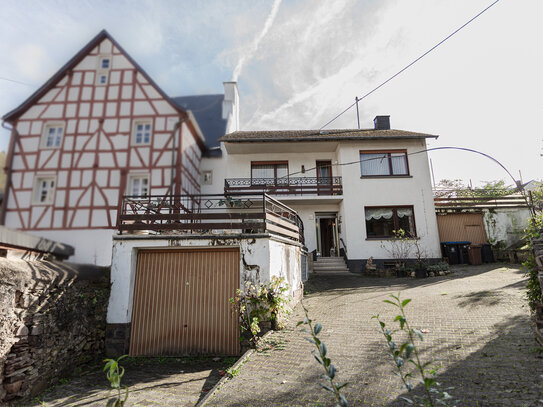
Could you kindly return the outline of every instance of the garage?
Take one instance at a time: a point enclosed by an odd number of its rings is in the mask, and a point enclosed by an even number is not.
[[[240,285],[240,248],[207,248],[201,249],[187,248],[185,249],[151,249],[138,251],[135,279],[129,352],[130,356],[232,355],[239,354],[239,332],[238,319],[229,302]]]

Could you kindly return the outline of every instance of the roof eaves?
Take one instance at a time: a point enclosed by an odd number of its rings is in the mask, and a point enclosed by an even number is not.
[[[59,82],[66,73],[75,66],[97,45],[106,38],[110,40],[136,68],[145,78],[171,105],[171,106],[185,117],[187,114],[185,110],[180,108],[154,81],[146,72],[120,45],[104,28],[66,63],[46,82],[20,105],[3,116],[2,120],[6,121],[11,123],[22,114],[34,103],[55,85]]]

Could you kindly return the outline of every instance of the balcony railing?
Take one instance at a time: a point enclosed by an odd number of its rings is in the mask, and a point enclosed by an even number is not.
[[[297,213],[289,207],[263,193],[259,194],[194,195],[154,196],[141,197],[137,196],[124,196],[117,226],[120,233],[139,233],[158,234],[162,233],[179,234],[197,234],[262,233],[269,232],[304,244],[304,234],[303,223]]]
[[[277,195],[342,195],[343,191],[342,186],[342,177],[338,176],[334,177],[312,177],[278,178],[235,178],[225,179],[225,194],[237,192],[238,193],[263,192],[268,194]]]

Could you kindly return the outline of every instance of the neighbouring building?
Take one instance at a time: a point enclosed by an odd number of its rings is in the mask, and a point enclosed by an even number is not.
[[[18,107],[4,116],[3,120],[13,127],[6,166],[7,184],[2,210],[2,223],[8,227],[23,230],[42,237],[64,242],[75,247],[74,261],[106,265],[111,264],[111,244],[123,195],[142,195],[196,194],[200,192],[200,162],[202,155],[213,154],[213,146],[218,138],[237,126],[237,89],[235,83],[225,82],[225,95],[207,95],[170,98],[106,31],[102,31],[85,46],[40,88]]]

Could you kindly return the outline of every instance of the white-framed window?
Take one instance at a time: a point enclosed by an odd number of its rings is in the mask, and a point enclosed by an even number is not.
[[[98,62],[97,72],[96,79],[96,84],[99,85],[106,85],[108,81],[108,79],[109,71],[111,67],[111,56],[107,55],[103,56],[100,56]]]
[[[129,178],[127,194],[131,196],[148,196],[149,192],[149,179],[148,175],[142,175],[131,175]]]
[[[54,196],[56,180],[55,176],[36,176],[34,181],[33,198],[33,203],[42,205],[53,204]]]
[[[141,145],[150,144],[151,140],[152,132],[152,123],[149,119],[148,121],[138,121],[134,123],[134,130],[133,141],[135,145]]]
[[[99,69],[110,69],[111,64],[111,60],[109,56],[105,56],[100,58],[99,67]]]
[[[44,130],[42,135],[42,139],[41,146],[44,148],[60,148],[64,131],[64,123],[50,123],[45,125]]]
[[[213,181],[213,172],[210,170],[206,171],[203,171],[202,174],[202,183],[205,185],[211,185]]]

